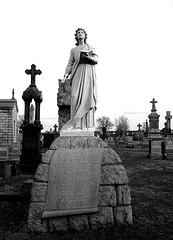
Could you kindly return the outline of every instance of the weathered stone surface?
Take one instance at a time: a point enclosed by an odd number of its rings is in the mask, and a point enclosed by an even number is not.
[[[119,156],[118,155],[113,149],[109,148],[104,148],[102,161],[102,165],[111,164],[115,164],[122,163],[122,162]]]
[[[91,148],[99,147],[100,148],[108,147],[108,146],[101,138],[97,137],[91,137],[93,138],[88,138],[88,147]]]
[[[117,197],[115,186],[100,186],[99,193],[99,206],[116,206],[117,204]]]
[[[111,207],[99,207],[99,212],[94,214],[89,215],[89,222],[92,229],[96,229],[106,227],[108,225],[114,225],[113,208]]]
[[[56,232],[63,231],[67,231],[68,229],[68,224],[67,217],[60,217],[58,218],[51,218],[49,221],[49,229],[51,233]]]
[[[70,106],[65,106],[65,108],[61,106],[61,108],[60,106],[58,112],[59,118],[58,116],[59,124],[59,129],[60,131],[63,125],[64,125],[69,121],[70,117]]]
[[[119,164],[115,165],[108,165],[102,166],[101,171],[101,185],[106,184],[126,184],[128,183],[128,179],[127,174],[123,165],[122,164]]]
[[[48,184],[43,182],[34,182],[31,192],[31,201],[36,202],[45,202],[46,199],[47,187]]]
[[[118,206],[114,208],[114,214],[115,220],[115,224],[133,224],[132,217],[132,208],[129,204],[128,206]]]
[[[50,149],[67,148],[66,149],[70,148],[70,138],[68,137],[58,137],[58,138],[54,140],[50,147]]]
[[[88,148],[87,141],[87,137],[81,137],[83,138],[79,137],[72,137],[71,140],[71,149],[76,148],[81,148],[85,149]]]
[[[66,79],[66,81],[64,82],[62,82],[62,79],[58,79],[59,86],[58,91],[59,92],[66,92],[70,93],[71,91],[71,80],[70,79]]]
[[[80,231],[84,230],[89,229],[89,227],[88,216],[86,215],[78,215],[76,216],[70,216],[69,219],[70,230],[75,230]]]
[[[44,163],[49,164],[52,156],[54,154],[54,150],[48,150],[43,154],[42,155],[42,163]]]
[[[118,205],[127,205],[131,204],[131,200],[130,189],[128,185],[120,185],[118,186],[117,187],[117,191]]]
[[[40,164],[38,167],[34,176],[34,179],[37,181],[43,182],[47,182],[48,180],[49,165],[47,164]]]
[[[29,213],[28,227],[31,231],[44,232],[54,232],[74,230],[80,231],[87,229],[95,229],[102,228],[108,225],[125,224],[132,224],[132,210],[131,205],[130,189],[128,186],[128,178],[124,167],[121,162],[121,160],[114,150],[113,150],[101,139],[97,137],[78,137],[67,137],[63,136],[56,139],[51,146],[51,150],[49,150],[43,155],[42,162],[37,169],[35,176],[35,181],[32,190],[32,195]],[[50,209],[46,207],[48,192],[48,180],[54,175],[57,179],[51,188],[54,196],[54,198],[50,205]],[[93,185],[96,181],[95,175],[99,176],[98,187],[98,191],[95,191]],[[59,184],[61,177],[60,175],[65,176],[65,183],[63,179],[63,184]],[[61,200],[61,206],[58,204],[60,193],[62,194]],[[101,177],[94,167],[98,169],[98,165],[101,172]],[[85,181],[83,177],[86,175],[86,172],[90,173]],[[50,169],[54,169],[55,173],[50,175]],[[55,166],[60,170],[61,175],[55,170]],[[99,164],[96,160],[99,152]],[[86,185],[91,182],[91,189]],[[63,156],[59,156],[59,152],[63,152]],[[90,176],[92,171],[94,177],[94,178]],[[52,162],[56,165],[52,168]],[[71,183],[74,183],[75,187],[72,187]],[[95,199],[97,199],[97,203],[95,206]],[[66,171],[62,174],[64,168]],[[76,155],[79,150],[80,154]],[[87,204],[91,202],[91,206]],[[73,194],[74,199],[71,198]]]
[[[96,212],[98,208],[98,194],[100,182],[100,173],[102,154],[102,149],[92,148],[94,149],[57,149],[53,156],[50,166],[49,174],[48,189],[45,206],[44,213],[43,212],[44,217],[51,217],[68,215],[85,213]]]
[[[66,93],[65,91],[65,93],[61,92],[62,93],[58,93],[57,96],[57,104],[58,106],[69,105],[71,104],[71,98],[70,93]]]
[[[32,202],[31,202],[30,206],[28,222],[28,229],[32,230],[30,231],[43,232],[47,232],[48,228],[47,230],[47,220],[41,220],[41,218],[44,206],[44,203],[36,202],[38,203]]]

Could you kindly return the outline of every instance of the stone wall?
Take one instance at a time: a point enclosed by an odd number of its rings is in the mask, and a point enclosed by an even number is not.
[[[42,162],[38,167],[35,175],[31,193],[31,200],[29,212],[28,227],[31,231],[42,232],[52,232],[76,230],[93,229],[102,228],[108,226],[114,226],[118,224],[132,224],[132,214],[130,190],[128,183],[128,178],[124,167],[121,160],[114,150],[110,148],[108,148],[104,141],[96,137],[58,137],[52,144],[47,152],[42,156]],[[47,194],[47,190],[49,174],[49,167],[53,155],[57,150],[62,148],[66,149],[89,148],[103,149],[103,152],[101,162],[101,176],[98,200],[98,212],[78,215],[56,217],[45,219],[41,218],[43,213]]]

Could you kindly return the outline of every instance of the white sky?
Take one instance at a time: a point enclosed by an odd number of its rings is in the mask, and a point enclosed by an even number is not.
[[[50,129],[55,123],[58,124],[58,111],[57,102],[58,80],[62,78],[68,61],[71,48],[75,45],[74,33],[77,28],[81,27],[85,29],[88,35],[88,43],[94,46],[99,57],[99,62],[96,68],[97,74],[98,96],[98,102],[96,118],[104,116],[110,117],[112,121],[121,115],[126,116],[129,120],[131,130],[138,129],[137,124],[145,122],[151,111],[151,105],[150,101],[154,98],[159,102],[156,105],[157,111],[160,116],[160,128],[164,127],[166,111],[170,111],[173,115],[173,17],[173,0],[89,0],[85,1],[79,0],[32,0],[28,1],[24,0],[6,0],[0,2],[0,77],[1,81],[0,94],[0,99],[9,99],[12,95],[12,89],[15,88],[15,98],[17,99],[19,110],[19,114],[24,114],[24,102],[22,98],[23,91],[30,85],[30,76],[25,74],[25,70],[30,69],[31,64],[35,64],[37,68],[41,70],[42,74],[36,77],[36,84],[38,88],[43,94],[43,101],[41,104],[41,121],[45,130]]]

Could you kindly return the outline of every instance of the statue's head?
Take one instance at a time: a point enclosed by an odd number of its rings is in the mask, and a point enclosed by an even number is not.
[[[82,30],[84,32],[85,36],[84,42],[86,45],[87,34],[85,30],[81,28],[78,28],[75,33],[75,38],[77,42],[76,45],[77,47],[79,44],[77,36],[78,31]]]

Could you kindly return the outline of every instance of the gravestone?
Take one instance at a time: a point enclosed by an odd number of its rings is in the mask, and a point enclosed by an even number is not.
[[[101,149],[80,149],[82,150],[74,149],[59,149],[53,156],[51,162],[49,172],[50,177],[48,184],[47,196],[44,211],[42,217],[44,218],[60,216],[68,215],[89,213],[98,211],[98,190],[100,182],[101,155],[102,153]]]
[[[59,133],[57,130],[58,126],[56,124],[52,127],[54,127],[54,130],[52,131],[46,131],[45,133],[41,133],[43,134],[43,148],[49,148],[52,142],[58,137],[59,137],[60,134]]]
[[[147,137],[143,137],[142,142],[142,146],[141,150],[144,151],[148,152],[149,154],[149,139]]]
[[[29,211],[28,228],[34,232],[56,232],[103,228],[107,226],[115,226],[118,224],[132,224],[132,213],[130,191],[128,184],[128,178],[124,167],[121,160],[114,150],[108,147],[104,141],[98,137],[77,137],[73,136],[63,137],[59,136],[51,145],[49,150],[43,154],[42,162],[38,167],[35,175],[31,193],[31,201]]]
[[[30,70],[26,70],[25,73],[31,75],[31,83],[28,88],[24,91],[22,97],[25,103],[25,108],[24,119],[23,123],[20,128],[22,129],[23,134],[22,149],[22,153],[20,157],[20,164],[18,164],[17,169],[17,173],[22,173],[31,174],[35,173],[35,171],[38,165],[41,161],[41,131],[43,127],[40,121],[40,105],[42,101],[42,92],[38,90],[35,84],[35,79],[36,75],[40,75],[41,71],[40,70],[36,70],[36,67],[33,63]],[[35,103],[35,117],[33,122],[33,116],[30,116],[31,112],[31,108],[30,105],[33,99],[34,99]]]
[[[154,98],[153,99],[153,100],[149,102],[152,103],[152,107],[151,112],[148,117],[149,117],[149,131],[148,135],[149,141],[149,157],[153,158],[154,159],[161,159],[163,158],[162,145],[163,139],[159,129],[159,119],[160,115],[156,112],[157,110],[155,106],[155,103],[157,103]]]
[[[171,160],[173,160],[173,136],[170,135],[170,136],[165,137],[164,140],[164,152],[166,156],[165,155],[166,159]]]
[[[158,140],[154,140],[154,138],[151,142],[151,154],[152,158],[157,159],[161,159],[162,155],[162,148],[161,147],[162,141],[157,139]]]
[[[134,147],[133,136],[127,136],[126,139],[126,147]]]
[[[11,176],[11,169],[9,164],[8,163],[8,144],[3,143],[3,145],[1,142],[0,147],[0,177],[7,177]]]
[[[161,131],[164,138],[164,140],[162,144],[163,153],[164,157],[164,159],[172,158],[172,157],[171,154],[172,156],[171,150],[172,152],[171,148],[172,149],[171,143],[171,139],[173,139],[173,134],[171,132],[171,122],[172,116],[170,112],[171,111],[166,111],[166,114],[165,119],[168,121],[164,123],[165,126]]]

